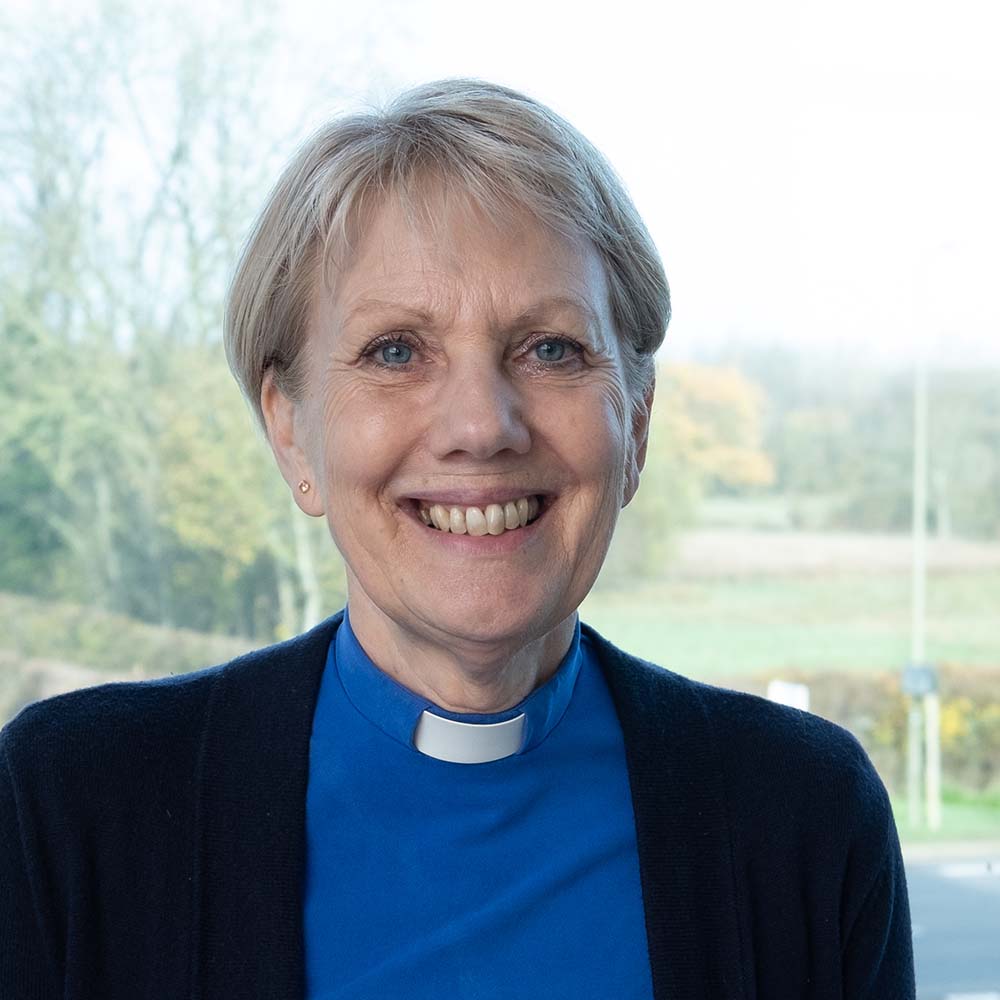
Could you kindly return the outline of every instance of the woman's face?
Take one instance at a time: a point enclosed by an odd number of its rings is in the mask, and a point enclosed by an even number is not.
[[[436,199],[434,231],[409,221],[391,198],[371,219],[348,267],[339,274],[334,290],[316,294],[307,341],[308,379],[306,398],[291,409],[289,447],[279,459],[291,485],[305,477],[314,488],[296,499],[307,513],[324,516],[348,568],[349,603],[371,605],[401,627],[426,640],[506,643],[538,639],[572,614],[591,587],[605,556],[620,508],[632,498],[644,455],[646,419],[633,423],[601,260],[592,246],[562,240],[526,214],[502,230],[467,202]],[[506,529],[520,499],[538,497],[540,514],[526,526]],[[503,533],[469,534],[483,527],[474,507],[498,530],[500,523],[494,505],[502,510]],[[449,527],[467,526],[465,535],[424,523],[430,514],[441,523],[443,510]]]

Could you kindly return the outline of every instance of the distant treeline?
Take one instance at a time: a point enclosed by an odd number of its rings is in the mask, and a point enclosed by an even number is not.
[[[878,369],[842,357],[835,360],[785,348],[728,347],[713,363],[734,365],[764,392],[763,447],[775,465],[772,487],[756,494],[782,498],[789,527],[882,531],[908,530],[912,519],[914,378],[912,372]],[[1000,367],[989,370],[933,368],[928,374],[928,528],[938,536],[1000,540]],[[753,492],[714,481],[712,493],[747,497]]]

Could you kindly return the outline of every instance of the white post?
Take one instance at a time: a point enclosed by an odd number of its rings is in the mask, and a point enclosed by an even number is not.
[[[912,521],[911,619],[910,665],[923,666],[925,655],[926,565],[926,509],[927,499],[926,480],[926,376],[925,341],[920,338],[914,374]],[[924,730],[920,697],[911,693],[908,717],[907,791],[909,824],[913,829],[923,825],[921,788]]]
[[[908,718],[907,795],[908,805],[908,820],[911,830],[923,825],[922,802],[920,792],[922,761],[922,714],[919,697],[911,694]]]
[[[926,666],[926,613],[928,470],[928,439],[927,340],[922,335],[918,341],[914,383],[913,497],[912,512],[913,560],[912,575],[911,665]],[[924,764],[926,770],[924,781],[927,823],[933,831],[941,828],[940,776],[940,704],[938,692],[934,690],[923,694],[922,712],[913,699],[911,703],[909,732],[910,748],[908,756],[908,792],[911,823],[920,815],[916,802],[920,797],[921,742],[925,743]]]
[[[926,530],[927,508],[927,377],[925,352],[922,346],[917,360],[914,384],[914,416],[912,530],[913,547],[912,554],[912,605],[910,662],[914,665],[923,665],[926,659],[925,638],[926,594]]]
[[[942,819],[941,795],[940,724],[940,700],[937,691],[924,695],[924,707],[926,742],[926,811],[928,827],[933,831],[940,830]]]

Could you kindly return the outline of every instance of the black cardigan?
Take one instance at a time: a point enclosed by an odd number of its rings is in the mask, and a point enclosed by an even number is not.
[[[301,636],[211,669],[160,681],[104,685],[30,705],[0,734],[0,996],[5,1000],[85,1000],[297,998],[304,997],[303,901],[306,790],[311,722],[327,649],[341,614]],[[649,954],[656,1000],[804,1000],[808,998],[913,998],[914,988],[908,904],[900,849],[885,789],[855,737],[821,718],[748,695],[703,685],[627,655],[589,629],[623,729],[635,817]]]

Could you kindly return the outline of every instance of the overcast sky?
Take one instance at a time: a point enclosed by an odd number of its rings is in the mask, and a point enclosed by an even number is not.
[[[522,88],[551,104],[581,128],[612,158],[644,213],[664,256],[676,301],[671,340],[677,346],[730,336],[816,342],[905,360],[919,334],[928,335],[938,356],[1000,359],[1000,54],[1000,5],[995,0],[786,2],[666,2],[655,15],[649,3],[547,3],[542,0],[479,4],[424,0],[404,5],[403,31],[389,34],[378,61],[405,83],[454,74],[479,75]]]
[[[565,115],[605,151],[625,180],[662,251],[676,306],[667,352],[678,357],[730,337],[811,345],[900,363],[911,358],[920,336],[928,338],[933,356],[951,361],[1000,364],[1000,191],[1000,5],[994,0],[895,0],[667,2],[654,6],[634,0],[597,4],[515,0],[485,4],[444,0],[368,0],[351,4],[326,0],[284,0],[277,18],[288,42],[285,75],[274,78],[289,94],[289,112],[305,131],[350,103],[382,98],[400,86],[451,75],[481,76],[525,90]],[[296,86],[322,64],[352,66],[347,96],[296,107]]]

